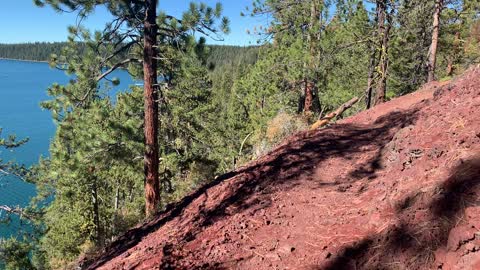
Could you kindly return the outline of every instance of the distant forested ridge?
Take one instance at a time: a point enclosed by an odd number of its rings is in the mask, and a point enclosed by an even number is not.
[[[213,64],[217,68],[222,68],[226,66],[242,64],[251,65],[257,61],[260,47],[256,46],[250,46],[244,47],[240,46],[218,45],[210,45],[209,48],[207,61],[209,64]]]
[[[52,54],[60,55],[62,50],[67,44],[66,42],[36,42],[34,43],[6,44],[0,44],[0,58],[39,61],[49,61]],[[254,64],[258,56],[259,47],[251,46],[244,47],[242,46],[218,45],[210,45],[209,48],[207,60],[208,64],[212,67],[220,68],[232,64],[239,63]]]
[[[55,54],[59,54],[66,43],[62,42],[55,42],[51,43],[47,42],[36,42],[34,43],[10,44],[0,44],[0,58],[4,58],[24,60],[41,61],[47,61],[50,59],[50,55]]]

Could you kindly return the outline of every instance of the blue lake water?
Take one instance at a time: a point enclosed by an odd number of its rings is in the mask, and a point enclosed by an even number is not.
[[[1,136],[5,138],[9,134],[15,134],[20,139],[29,137],[28,143],[19,148],[12,150],[0,149],[0,159],[7,160],[14,160],[19,163],[27,165],[35,164],[41,156],[48,156],[49,143],[55,132],[55,126],[49,111],[42,110],[39,105],[41,101],[47,100],[46,89],[53,83],[66,84],[70,78],[61,70],[51,69],[47,63],[27,62],[0,59],[0,126],[3,130]],[[0,177],[0,205],[19,206],[24,206],[28,204],[31,197],[35,195],[35,186],[12,177]],[[12,221],[6,224],[0,223],[0,239],[18,235],[26,228],[17,218],[12,218]],[[134,83],[127,72],[119,70],[111,74],[110,78],[116,77],[120,79],[121,84],[110,91],[113,96],[115,92],[128,89],[130,85]],[[0,218],[5,217],[5,213],[0,210]]]

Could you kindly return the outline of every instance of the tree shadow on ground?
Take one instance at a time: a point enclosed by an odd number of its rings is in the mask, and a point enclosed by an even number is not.
[[[397,203],[396,212],[398,223],[389,227],[385,233],[367,237],[353,245],[345,247],[341,253],[325,266],[321,267],[313,267],[313,269],[331,270],[354,269],[427,269],[434,260],[434,253],[438,248],[446,247],[450,231],[457,225],[464,215],[465,209],[470,206],[478,205],[479,201],[478,193],[480,192],[480,155],[471,159],[462,162],[451,170],[450,177],[436,188],[435,194],[430,194],[418,192]],[[415,223],[414,218],[416,210],[424,210],[428,210],[426,220]]]
[[[415,122],[417,118],[418,110],[413,109],[402,111],[396,111],[377,119],[372,125],[339,124],[320,130],[303,132],[289,138],[288,141],[259,160],[237,170],[221,176],[190,194],[179,202],[168,206],[166,210],[150,221],[129,231],[114,242],[97,258],[83,260],[81,267],[85,269],[94,269],[121,254],[138,243],[147,235],[183,213],[184,209],[201,196],[207,196],[207,191],[228,180],[231,188],[225,188],[224,195],[212,205],[200,205],[200,210],[192,222],[188,224],[188,232],[179,243],[176,243],[176,249],[182,249],[182,244],[195,239],[196,235],[212,224],[225,217],[239,213],[261,203],[265,203],[261,195],[268,195],[280,187],[283,191],[290,189],[299,184],[297,180],[312,173],[321,162],[333,156],[347,158],[355,153],[362,152],[365,146],[374,146],[381,149],[391,140],[396,131]],[[167,258],[168,262],[176,258]]]

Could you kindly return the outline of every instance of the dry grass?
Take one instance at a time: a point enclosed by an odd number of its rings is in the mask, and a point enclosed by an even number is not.
[[[255,151],[255,156],[259,157],[267,153],[282,142],[286,138],[300,131],[306,130],[309,128],[308,121],[301,115],[293,115],[283,112],[279,112],[274,118],[270,120],[267,124],[266,130],[263,138],[258,138],[258,143],[254,147]]]

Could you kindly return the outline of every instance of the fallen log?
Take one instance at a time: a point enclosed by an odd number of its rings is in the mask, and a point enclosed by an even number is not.
[[[316,122],[311,126],[311,130],[314,130],[324,126],[328,124],[332,119],[340,117],[346,110],[350,108],[356,103],[359,101],[359,97],[355,97],[350,100],[342,105],[334,111],[321,118],[321,119]]]

